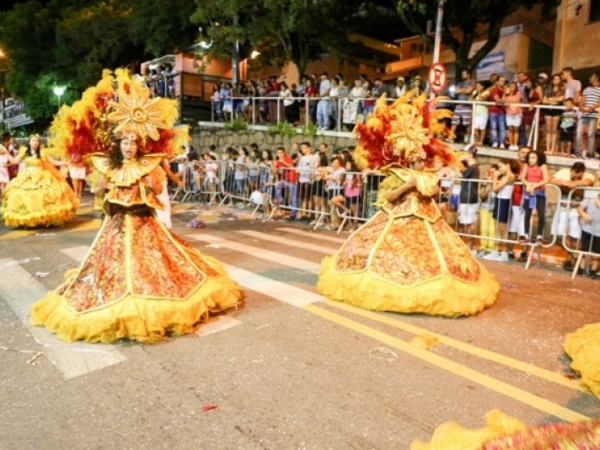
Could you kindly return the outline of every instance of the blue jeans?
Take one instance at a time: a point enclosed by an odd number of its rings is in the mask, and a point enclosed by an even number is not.
[[[506,115],[498,113],[490,112],[489,115],[490,129],[490,133],[492,144],[495,144],[501,146],[505,144],[506,132]]]
[[[578,121],[577,125],[576,138],[576,143],[575,147],[577,155],[583,156],[583,138],[584,126],[587,126],[587,146],[585,156],[590,157],[590,158],[595,156],[595,138],[596,130],[597,118],[589,117],[581,117]]]
[[[298,201],[297,189],[298,187],[297,183],[293,183],[286,181],[280,181],[276,183],[275,190],[275,195],[280,204],[284,206],[284,194],[283,192],[284,188],[289,190],[289,194],[291,201],[291,208],[290,217],[295,218],[299,204]]]
[[[330,99],[321,99],[317,105],[317,122],[319,127],[322,128],[328,129],[330,122],[329,117],[329,113]]]

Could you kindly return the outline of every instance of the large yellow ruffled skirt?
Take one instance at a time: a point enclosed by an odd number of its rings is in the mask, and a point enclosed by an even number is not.
[[[58,171],[47,168],[37,167],[19,171],[18,175],[10,181],[3,195],[4,204],[2,210],[6,226],[13,227],[27,227],[32,228],[44,226],[61,226],[75,217],[78,204],[78,199],[73,191]]]
[[[570,423],[553,423],[540,426],[527,427],[519,420],[505,414],[498,410],[492,410],[486,414],[486,425],[482,428],[470,430],[455,422],[449,422],[439,425],[435,430],[430,441],[426,443],[419,440],[414,440],[411,445],[411,450],[533,450],[551,449],[564,450],[587,449],[600,449],[600,419]]]
[[[450,316],[473,315],[495,303],[500,285],[487,270],[479,263],[456,233],[441,218],[432,222],[413,215],[394,218],[382,209],[368,222],[351,235],[337,253],[323,260],[317,287],[318,292],[332,299],[370,310]]]
[[[170,334],[179,335],[194,332],[199,323],[212,312],[219,312],[235,306],[241,297],[239,289],[216,260],[199,252],[170,232],[152,215],[141,216],[119,213],[105,219],[96,239],[80,267],[66,274],[67,281],[32,306],[31,321],[33,325],[44,326],[63,340],[71,342],[79,340],[107,343],[120,339],[129,339],[144,342],[156,342]]]
[[[580,374],[581,378],[581,383],[591,391],[596,397],[600,398],[600,323],[586,325],[574,332],[567,335],[563,346],[565,351],[572,360],[571,366],[574,371]]]

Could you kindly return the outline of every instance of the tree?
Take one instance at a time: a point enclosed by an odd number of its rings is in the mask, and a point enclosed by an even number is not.
[[[99,80],[104,68],[113,69],[120,67],[128,67],[135,72],[140,61],[174,53],[192,44],[197,32],[189,18],[194,8],[189,0],[171,0],[167,2],[147,0],[51,0],[41,3],[36,0],[30,0],[19,4],[0,16],[0,46],[10,57],[11,70],[7,74],[7,89],[15,96],[24,101],[28,115],[35,119],[49,119],[56,110],[57,99],[52,92],[52,86],[61,85],[68,88],[62,99],[66,104],[78,98],[82,91]]]
[[[501,27],[507,16],[521,7],[530,9],[536,5],[541,5],[544,17],[549,17],[555,7],[560,4],[560,0],[473,0],[467,3],[461,0],[444,0],[444,9],[442,29],[442,42],[450,46],[456,56],[456,73],[460,74],[462,70],[473,71],[478,63],[496,46],[499,40]],[[398,0],[397,9],[404,24],[416,34],[421,35],[425,41],[432,42],[433,38],[425,33],[424,25],[427,21],[436,19],[439,0]],[[469,57],[473,43],[481,38],[485,38],[484,45]]]
[[[300,73],[304,72],[308,63],[320,58],[323,53],[332,52],[341,59],[353,46],[347,39],[348,34],[357,29],[359,24],[352,16],[360,2],[354,0],[343,2],[332,0],[196,0],[197,8],[192,17],[192,21],[207,28],[207,34],[214,44],[207,52],[214,57],[230,56],[236,40],[246,48],[257,50],[260,54],[257,59],[259,64],[272,66],[290,61],[296,64]]]

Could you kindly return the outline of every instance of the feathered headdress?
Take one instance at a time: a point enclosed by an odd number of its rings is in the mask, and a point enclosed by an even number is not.
[[[427,168],[432,168],[438,165],[452,165],[459,164],[457,157],[453,150],[440,138],[450,133],[442,119],[452,118],[452,112],[445,109],[435,109],[440,100],[436,99],[428,101],[425,94],[415,97],[409,92],[388,106],[385,95],[378,100],[374,112],[368,116],[366,123],[357,125],[354,131],[358,140],[358,144],[355,150],[355,158],[359,166],[378,169],[393,165],[405,166],[418,158],[424,159]]]
[[[111,149],[111,140],[116,137],[121,138],[134,134],[142,140],[141,151],[145,153],[163,153],[167,155],[173,154],[177,149],[177,141],[184,138],[183,134],[187,135],[187,130],[173,129],[174,124],[178,117],[177,101],[163,98],[151,98],[150,90],[123,69],[117,69],[113,75],[110,71],[105,70],[101,79],[97,85],[86,90],[81,98],[71,106],[63,106],[51,125],[50,132],[52,145],[59,148],[70,157],[72,161],[79,162],[87,155],[93,153],[109,153]]]

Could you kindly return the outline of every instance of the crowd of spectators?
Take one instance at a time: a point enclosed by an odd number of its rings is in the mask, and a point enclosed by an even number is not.
[[[465,142],[516,151],[521,146],[538,142],[538,148],[544,148],[547,155],[570,156],[580,158],[596,158],[596,134],[600,93],[600,76],[594,72],[589,78],[587,87],[573,77],[573,68],[565,67],[561,72],[549,76],[545,71],[531,77],[521,70],[509,80],[506,76],[494,73],[486,80],[475,80],[468,71],[462,71],[459,82],[446,93],[454,102],[444,102],[443,107],[454,109],[451,131]],[[390,99],[398,98],[410,90],[417,94],[427,90],[421,76],[415,76],[407,83],[404,77],[398,77],[394,85],[383,82],[381,78],[370,79],[364,75],[348,84],[341,73],[331,77],[326,71],[319,75],[303,76],[299,85],[272,77],[266,80],[244,82],[233,86],[228,82],[214,84],[212,99],[215,119],[222,122],[234,119],[257,123],[269,123],[285,121],[294,125],[313,123],[321,130],[352,130],[356,123],[362,122],[373,109],[378,98],[385,94]],[[538,133],[535,139],[532,130]]]
[[[149,73],[145,73],[144,84],[150,89],[152,97],[176,98],[176,85],[175,78],[178,74],[177,70],[171,64],[165,64],[149,70]]]
[[[379,76],[372,81],[365,75],[361,75],[349,85],[340,72],[331,78],[327,71],[318,75],[304,75],[299,84],[287,82],[276,77],[256,81],[252,80],[234,85],[230,82],[216,83],[213,87],[212,99],[214,116],[217,121],[227,121],[234,119],[257,123],[269,123],[285,121],[294,125],[305,124],[307,116],[309,122],[317,125],[320,130],[331,130],[336,129],[351,130],[358,121],[362,121],[373,109],[378,98],[385,94],[389,98],[398,98],[410,90],[417,94],[424,91],[424,85],[420,76],[414,76],[408,84],[404,77],[398,77],[395,86],[386,85]]]
[[[459,100],[464,100],[464,104],[456,106],[453,121],[453,131],[462,126],[466,142],[470,139],[472,125],[475,144],[480,145],[488,144],[495,148],[506,148],[517,151],[519,146],[530,145],[533,141],[532,128],[538,131],[537,140],[547,155],[569,156],[590,159],[597,158],[596,134],[598,117],[598,106],[600,99],[600,77],[596,72],[590,75],[587,87],[583,88],[582,82],[573,78],[573,68],[565,67],[562,71],[551,76],[543,72],[531,77],[524,72],[518,72],[510,82],[504,75],[492,74],[488,80],[473,81],[468,72],[462,72],[462,81],[456,85],[456,92]],[[475,104],[473,117],[473,109],[468,102],[485,102]],[[539,114],[535,113],[539,106]],[[532,127],[537,120],[536,127]]]

